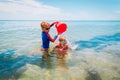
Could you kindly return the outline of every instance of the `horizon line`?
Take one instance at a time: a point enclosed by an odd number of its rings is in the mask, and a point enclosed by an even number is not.
[[[118,19],[115,20],[111,20],[113,19],[109,20],[45,20],[47,19],[43,20],[29,20],[25,19],[27,20],[0,20],[1,21],[120,21],[120,20],[116,20]]]

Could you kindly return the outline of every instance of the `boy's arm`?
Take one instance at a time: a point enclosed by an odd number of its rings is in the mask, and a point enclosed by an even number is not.
[[[54,23],[50,24],[50,27],[54,26],[53,25],[58,23],[58,21],[55,21],[57,22],[52,22]]]
[[[51,42],[53,42],[57,39],[58,35],[57,35],[53,38],[49,35],[51,34],[47,34]]]

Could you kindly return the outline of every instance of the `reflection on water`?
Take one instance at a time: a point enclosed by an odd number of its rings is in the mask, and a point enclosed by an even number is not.
[[[63,71],[67,71],[69,69],[66,63],[66,60],[64,59],[57,59],[56,66],[62,69],[60,70]]]

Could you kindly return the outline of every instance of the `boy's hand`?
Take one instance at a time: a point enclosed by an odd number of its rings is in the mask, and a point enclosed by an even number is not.
[[[59,22],[57,21],[52,23],[51,22],[50,26],[51,28],[54,24],[55,25]]]
[[[59,33],[57,33],[57,36],[61,34]]]
[[[56,21],[56,22],[53,23],[55,24],[60,23],[58,22],[60,21]]]

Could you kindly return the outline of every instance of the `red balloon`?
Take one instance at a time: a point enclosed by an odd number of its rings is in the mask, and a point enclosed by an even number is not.
[[[64,23],[62,23],[58,22],[55,27],[56,27],[58,33],[61,34],[66,31],[67,27],[68,26]]]

